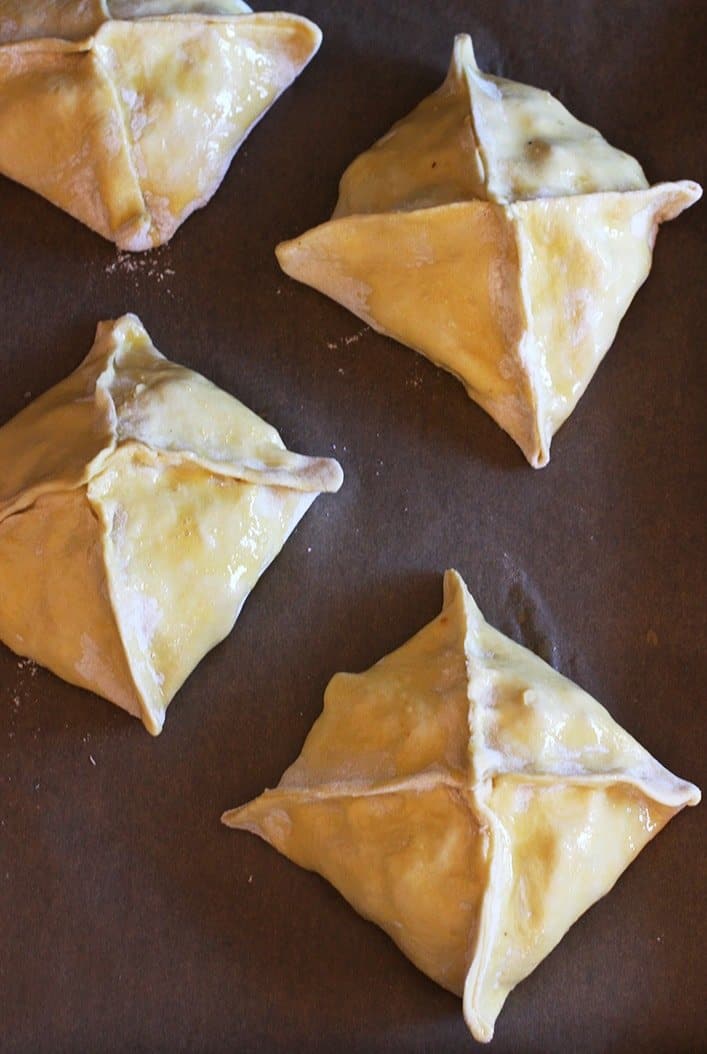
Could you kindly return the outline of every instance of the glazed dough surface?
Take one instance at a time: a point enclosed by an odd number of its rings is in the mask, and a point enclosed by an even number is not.
[[[649,187],[638,161],[610,145],[596,130],[576,120],[562,104],[545,91],[483,73],[477,65],[470,36],[462,35],[456,38],[449,72],[443,85],[349,167],[342,178],[334,218],[361,213],[410,210],[467,200],[482,199],[504,204],[520,200],[601,192],[645,189]]]
[[[57,38],[78,41],[91,35],[110,19],[127,20],[174,15],[196,14],[227,16],[252,13],[252,8],[239,0],[222,0],[216,3],[205,0],[0,0],[0,44],[35,39]]]
[[[613,340],[622,317],[649,272],[658,223],[673,218],[700,198],[700,187],[688,181],[649,188],[639,164],[575,118],[548,92],[487,75],[479,70],[469,36],[459,36],[445,83],[348,168],[341,179],[339,199],[331,221],[277,247],[278,260],[285,272],[336,299],[377,330],[417,350],[461,379],[469,394],[512,436],[534,468],[548,463],[552,436],[576,405]]]
[[[321,42],[320,29],[304,18],[282,14],[252,14],[245,4],[158,3],[21,4],[15,0],[0,0],[0,172],[25,184],[124,249],[139,251],[165,243],[191,212],[205,204],[217,189],[243,139],[315,54]],[[30,126],[38,130],[29,142],[24,130]]]
[[[535,656],[488,625],[456,572],[447,572],[443,613],[403,646],[361,675],[337,674],[326,691],[323,712],[278,788],[223,816],[227,825],[253,831],[300,865],[323,874],[361,914],[379,924],[418,967],[443,986],[463,996],[466,1021],[477,1040],[488,1041],[507,995],[556,945],[573,922],[607,891],[649,840],[684,806],[698,804],[700,791],[663,769],[594,699]]]
[[[230,632],[250,591],[319,493],[338,490],[343,476],[335,460],[309,458],[287,451],[277,432],[235,399],[194,372],[170,362],[155,349],[137,317],[128,315],[114,323],[101,323],[93,349],[76,372],[34,402],[0,430],[0,561],[3,566],[3,590],[0,596],[0,638],[20,654],[32,657],[69,681],[101,694],[141,717],[151,733],[160,732],[169,701],[204,655]]]

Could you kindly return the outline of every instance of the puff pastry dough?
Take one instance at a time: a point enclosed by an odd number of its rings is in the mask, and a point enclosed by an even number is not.
[[[337,674],[326,691],[323,714],[315,724],[300,755],[275,789],[223,817],[226,825],[253,831],[300,865],[324,875],[362,915],[380,925],[419,968],[444,987],[463,996],[465,1018],[476,1039],[488,1041],[507,995],[554,947],[577,918],[609,889],[642,848],[682,807],[699,802],[699,789],[674,777],[625,732],[592,697],[486,623],[458,574],[446,573],[443,613],[410,641],[362,675]]]
[[[699,199],[702,190],[692,181],[649,187],[637,161],[610,146],[597,131],[579,122],[549,93],[481,73],[468,35],[456,39],[450,70],[444,85],[351,165],[342,178],[338,203],[331,221],[277,247],[282,270],[339,301],[374,328],[414,348],[457,376],[470,394],[517,443],[533,467],[547,464],[552,436],[574,408],[611,343],[632,298],[649,273],[657,227]]]
[[[241,2],[199,3],[183,0],[39,2],[35,0],[0,0],[0,173],[33,189],[124,250],[146,250],[167,242],[184,220],[214,195],[243,139],[320,48],[321,31],[307,19],[283,13],[254,14]]]
[[[99,325],[95,344],[79,368],[0,429],[0,638],[18,654],[34,659],[68,681],[102,695],[142,719],[149,732],[159,734],[169,702],[202,657],[230,632],[250,591],[319,493],[338,490],[343,477],[337,461],[304,457],[286,450],[277,432],[247,408],[201,376],[164,358],[153,346],[140,320],[131,315]]]

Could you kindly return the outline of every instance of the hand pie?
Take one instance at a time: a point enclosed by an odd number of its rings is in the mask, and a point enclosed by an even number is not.
[[[295,862],[326,877],[362,915],[380,925],[419,968],[444,987],[463,996],[465,1018],[476,1040],[489,1041],[506,996],[555,946],[578,917],[609,889],[642,848],[681,808],[700,801],[699,789],[674,777],[625,732],[594,699],[535,656],[488,625],[456,572],[446,573],[443,613],[403,646],[361,675],[337,674],[326,691],[323,713],[310,733],[298,760],[287,770],[278,788],[223,816],[227,825],[255,832]]]
[[[198,374],[170,362],[155,349],[138,318],[128,314],[116,322],[100,323],[92,351],[73,374],[32,403],[0,430],[0,639],[17,653],[31,658],[70,682],[102,695],[141,719],[152,734],[160,733],[169,702],[204,655],[229,634],[250,591],[320,492],[339,490],[343,476],[334,460],[308,458],[287,451],[276,431],[236,400]]]
[[[610,146],[597,131],[581,123],[546,92],[484,74],[478,68],[469,36],[458,36],[445,84],[350,166],[341,180],[339,201],[331,221],[277,247],[277,257],[285,273],[333,297],[379,331],[405,343],[460,378],[469,393],[516,442],[534,468],[547,464],[552,436],[574,408],[614,338],[621,318],[649,272],[658,223],[673,218],[699,198],[702,190],[692,181],[649,187],[638,162]]]
[[[318,51],[322,32],[307,19],[283,13],[254,14],[239,0],[199,3],[188,0],[66,0],[60,3],[19,0],[0,0],[0,173],[31,188],[124,250],[144,251],[167,242],[184,220],[213,196],[245,136]]]

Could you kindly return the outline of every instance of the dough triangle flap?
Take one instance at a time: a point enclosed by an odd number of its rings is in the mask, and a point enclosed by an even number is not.
[[[490,787],[507,778],[549,788],[563,781],[585,788],[626,785],[671,809],[699,803],[701,791],[691,783],[676,777],[615,721],[597,700],[532,652],[488,624],[458,572],[449,569],[444,576],[444,611],[463,611],[465,664],[467,683],[471,778],[482,806]]]
[[[491,1040],[495,1021],[509,993],[553,950],[573,923],[609,890],[642,849],[681,808],[663,805],[631,784],[607,780],[586,785],[571,781],[539,782],[519,775],[496,780],[489,797],[493,851],[492,878],[483,908],[478,941],[465,986],[464,1015],[476,1038]]]
[[[484,73],[479,69],[470,36],[463,34],[456,37],[448,82],[466,80],[474,135],[484,172],[485,196],[494,201],[505,203],[539,197],[548,197],[613,190],[619,191],[641,189],[648,185],[639,163],[627,154],[611,146],[597,130],[579,121],[547,91]]]
[[[33,401],[0,429],[0,461],[3,465],[3,474],[0,480],[0,520],[31,505],[42,493],[74,489],[85,483],[94,470],[99,470],[114,447],[115,438],[115,414],[112,401],[101,383],[105,370],[106,358],[98,353],[95,347],[73,373]]]
[[[230,633],[246,599],[318,494],[314,492],[262,485],[217,475],[200,464],[181,458],[172,461],[136,442],[122,444],[109,459],[104,470],[88,483],[87,497],[102,526],[103,551],[112,606],[136,686],[145,705],[145,725],[155,734],[160,731],[168,704],[203,656]]]
[[[325,691],[323,711],[309,733],[300,754],[281,779],[278,789],[289,792],[311,791],[317,795],[354,795],[394,787],[413,780],[420,789],[435,781],[463,780],[468,771],[468,698],[464,642],[466,630],[465,613],[462,604],[450,596],[440,615],[397,649],[360,674],[337,673]]]
[[[281,487],[312,494],[340,489],[343,472],[334,459],[305,457],[286,450],[276,430],[235,399],[198,374],[166,359],[154,346],[138,317],[128,314],[117,321],[99,323],[93,348],[75,372],[36,400],[0,430],[0,456],[8,468],[0,484],[0,519],[30,505],[41,493],[77,488],[102,471],[117,446],[136,442],[163,456],[165,462],[190,461],[222,476],[274,487]]]
[[[606,893],[647,842],[684,806],[699,803],[700,790],[670,773],[612,719],[597,701],[533,654],[487,624],[460,578],[453,571],[444,579],[464,594],[468,622],[467,649],[472,754],[478,807],[487,818],[491,835],[491,878],[481,917],[478,941],[465,988],[465,1016],[477,1039],[491,1039],[494,1021],[511,989],[538,965],[581,914]]]
[[[466,972],[469,934],[476,928],[485,880],[485,835],[475,822],[462,795],[455,789],[440,784],[423,790],[413,787],[368,795],[318,797],[315,792],[270,791],[246,806],[223,815],[224,824],[256,833],[297,864],[325,876],[361,915],[383,928],[415,965],[449,990],[461,995]]]
[[[252,8],[241,0],[157,0],[58,0],[0,0],[0,44],[52,38],[68,41],[85,41],[110,19],[128,20],[162,16],[195,14],[214,16],[232,16],[252,13]]]
[[[538,408],[539,448],[529,460],[536,466],[547,464],[552,436],[572,412],[614,340],[624,314],[650,272],[653,248],[659,224],[674,218],[700,198],[702,189],[690,180],[624,193],[610,192],[519,202],[508,209],[515,223],[528,331],[523,349],[534,384],[535,401]],[[553,265],[560,253],[564,262],[562,270]]]
[[[185,458],[223,476],[259,484],[315,493],[338,490],[343,479],[341,468],[334,459],[311,458],[288,451],[276,430],[239,401],[196,372],[169,361],[155,348],[138,318],[128,315],[114,323],[101,323],[97,335],[97,344],[106,358],[106,369],[101,381],[115,408],[117,443],[138,442],[161,454],[165,461],[177,462]]]
[[[477,786],[508,777],[547,786],[566,780],[579,786],[629,785],[662,805],[679,808],[700,801],[698,788],[674,776],[617,723],[595,699],[531,652],[488,625],[460,579],[468,612],[467,663],[469,674],[470,723],[474,748],[473,762]]]
[[[206,203],[218,187],[244,138],[307,64],[320,45],[321,33],[315,25],[304,18],[282,14],[262,14],[223,19],[194,15],[104,23],[93,40],[96,53],[113,80],[121,103],[141,187],[151,219],[150,244],[165,242],[189,214]],[[125,248],[138,250],[151,247],[138,239],[132,244],[121,242]]]
[[[100,525],[81,490],[60,494],[45,494],[21,515],[0,521],[0,566],[2,570],[2,588],[0,592],[0,639],[17,653],[35,660],[69,682],[104,696],[134,715],[142,717],[142,705],[131,676],[107,589]]]
[[[123,116],[112,80],[92,49],[90,41],[76,44],[50,39],[0,46],[0,172],[42,196],[106,238],[127,242],[147,240],[150,223]],[[34,129],[29,150],[26,129]]]
[[[279,264],[288,275],[327,294],[377,330],[418,351],[460,379],[470,395],[532,458],[540,443],[535,391],[521,346],[528,324],[521,286],[519,251],[513,223],[505,208],[488,202],[472,201],[407,212],[353,216],[332,220],[277,248]]]

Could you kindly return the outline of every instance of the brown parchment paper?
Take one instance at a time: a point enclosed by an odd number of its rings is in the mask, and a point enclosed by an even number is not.
[[[667,766],[707,788],[704,694],[705,205],[695,207],[659,235],[654,268],[580,406],[555,439],[550,468],[534,473],[511,441],[465,395],[460,384],[412,352],[369,331],[342,308],[279,273],[272,247],[329,216],[345,165],[442,81],[455,32],[471,31],[483,68],[552,90],[574,113],[641,160],[650,180],[705,177],[705,6],[700,0],[339,2],[303,1],[294,7],[323,26],[324,46],[312,65],[253,133],[210,206],[190,219],[163,251],[128,258],[26,189],[0,179],[0,423],[73,368],[88,351],[97,321],[135,310],[163,352],[207,374],[277,426],[292,449],[339,457],[347,477],[340,495],[321,498],[251,596],[231,637],[203,662],[174,702],[159,740],[113,706],[61,682],[0,647],[0,1049],[4,1052],[454,1052],[474,1049],[457,1001],[416,971],[383,934],[357,916],[325,882],[294,867],[256,839],[221,828],[219,813],[273,785],[298,752],[334,671],[363,669],[410,636],[439,610],[443,569],[459,568],[490,621],[540,652],[591,692]],[[698,1051],[707,1043],[705,928],[705,806],[679,816],[510,999],[498,1023],[493,1052]]]

